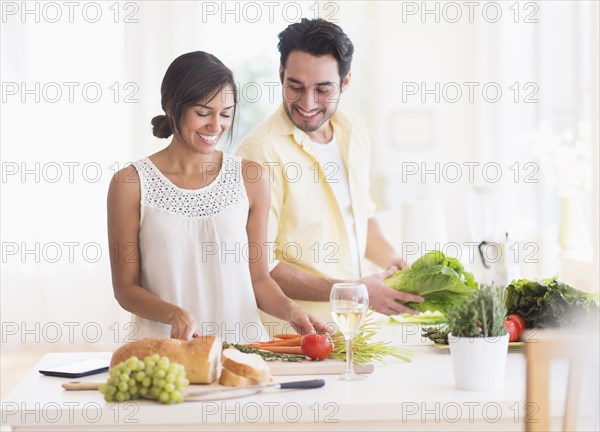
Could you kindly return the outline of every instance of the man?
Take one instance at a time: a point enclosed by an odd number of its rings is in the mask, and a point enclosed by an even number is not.
[[[291,25],[279,34],[280,74],[283,90],[283,104],[275,113],[249,133],[242,141],[237,151],[238,155],[260,163],[270,177],[271,189],[268,240],[274,244],[275,257],[270,264],[271,275],[286,294],[317,315],[319,319],[330,321],[327,301],[333,283],[358,279],[367,286],[371,306],[377,311],[388,315],[413,311],[395,300],[422,301],[421,297],[393,290],[384,284],[384,280],[406,265],[401,257],[386,240],[375,217],[369,190],[369,168],[370,146],[366,129],[360,120],[337,111],[339,97],[348,87],[351,77],[350,67],[354,48],[352,43],[339,26],[321,19],[304,20]],[[387,270],[363,277],[363,257]]]

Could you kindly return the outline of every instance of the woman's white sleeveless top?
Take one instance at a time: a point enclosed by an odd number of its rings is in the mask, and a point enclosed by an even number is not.
[[[186,309],[197,319],[202,335],[216,335],[229,342],[246,343],[267,339],[268,335],[260,320],[250,277],[248,241],[246,227],[249,210],[249,204],[242,174],[242,158],[224,153],[221,168],[216,178],[207,186],[194,190],[182,189],[173,184],[147,157],[133,164],[140,176],[141,198],[139,241],[141,264],[140,285],[161,299]],[[170,337],[170,325],[133,316],[137,331],[134,337]]]

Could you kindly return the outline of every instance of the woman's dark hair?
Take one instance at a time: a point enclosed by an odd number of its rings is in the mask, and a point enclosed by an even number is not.
[[[299,22],[290,25],[278,35],[279,40],[278,47],[280,54],[280,65],[284,69],[289,55],[292,51],[297,50],[310,54],[314,56],[331,55],[337,60],[340,79],[341,81],[350,70],[354,48],[353,44],[348,37],[339,26],[320,18],[311,20],[304,18]]]
[[[166,72],[161,85],[161,106],[167,115],[158,115],[152,119],[153,133],[156,137],[167,138],[171,135],[180,131],[182,118],[186,108],[196,104],[200,101],[208,101],[229,84],[234,97],[235,103],[232,116],[232,126],[229,131],[230,141],[237,107],[237,91],[232,72],[216,56],[200,51],[195,51],[180,56],[171,63]]]

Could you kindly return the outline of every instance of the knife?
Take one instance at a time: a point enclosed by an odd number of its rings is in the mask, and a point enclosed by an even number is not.
[[[269,388],[280,389],[304,389],[319,388],[325,386],[325,381],[322,379],[314,379],[312,380],[308,380],[279,383],[266,383],[255,385],[239,387],[221,388],[217,388],[213,390],[209,390],[186,393],[184,397],[192,397],[209,395],[210,394],[223,393],[242,390],[245,391],[252,391],[253,394]]]

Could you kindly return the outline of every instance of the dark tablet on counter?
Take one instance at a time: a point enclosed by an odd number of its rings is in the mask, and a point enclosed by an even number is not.
[[[72,362],[49,368],[45,368],[44,370],[39,370],[39,373],[50,376],[69,378],[77,378],[100,373],[108,371],[109,367],[109,359],[94,358],[90,359]]]

